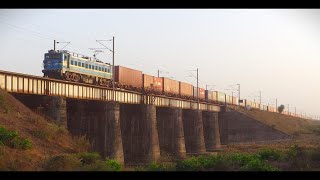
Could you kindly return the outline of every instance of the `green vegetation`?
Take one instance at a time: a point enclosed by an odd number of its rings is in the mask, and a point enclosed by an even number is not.
[[[257,155],[253,154],[235,153],[234,154],[214,155],[193,157],[183,160],[176,160],[175,162],[166,164],[162,163],[153,162],[148,165],[144,167],[140,167],[135,170],[158,171],[168,171],[172,170],[185,171],[237,171],[241,170],[248,171],[278,171],[279,169],[271,165]]]
[[[278,108],[278,112],[281,114],[285,108],[285,106],[284,105],[280,105]]]
[[[260,159],[264,160],[279,161],[285,161],[286,157],[286,156],[285,152],[279,150],[268,148],[264,148],[266,149],[263,149],[258,152],[258,157],[259,155]]]
[[[28,139],[24,139],[20,137],[16,131],[12,131],[8,130],[3,127],[0,127],[0,144],[3,145],[7,146],[11,148],[20,149],[25,150],[33,148],[31,143]]]
[[[122,168],[121,163],[120,165],[117,161],[110,159],[102,159],[100,155],[99,154],[95,152],[90,152],[92,153],[83,153],[55,156],[48,159],[44,162],[43,169],[49,171],[120,171]]]
[[[307,170],[319,170],[320,166],[319,162],[320,160],[320,147],[314,149],[306,148],[305,149],[297,145],[292,145],[289,149],[283,150],[279,150],[275,149],[267,148],[262,149],[255,153],[227,153],[216,155],[212,155],[193,157],[195,156],[182,160],[176,160],[170,163],[153,162],[145,166],[136,167],[135,170],[142,171],[170,171],[174,170],[181,171],[279,171],[298,170],[296,171]]]

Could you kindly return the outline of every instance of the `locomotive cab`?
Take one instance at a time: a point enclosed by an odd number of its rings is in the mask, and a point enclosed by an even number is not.
[[[62,52],[51,50],[49,50],[48,53],[45,53],[43,63],[43,68],[42,72],[44,73],[44,77],[48,77],[61,79],[62,70],[63,66],[64,55]]]

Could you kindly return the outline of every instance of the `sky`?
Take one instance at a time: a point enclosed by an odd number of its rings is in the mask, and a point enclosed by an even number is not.
[[[93,51],[88,48],[102,48],[96,40],[108,40],[115,36],[115,65],[120,65],[140,70],[147,74],[156,75],[160,69],[160,75],[196,85],[196,69],[199,68],[199,87],[221,91],[231,95],[238,95],[238,84],[240,84],[240,98],[260,102],[260,91],[262,104],[274,106],[277,98],[278,106],[282,104],[292,112],[301,113],[320,117],[320,108],[318,108],[320,100],[320,9],[0,9],[0,47],[1,51],[0,70],[9,71],[42,76],[42,64],[44,53],[53,48],[53,41],[70,42],[64,49],[89,56],[93,56]],[[102,61],[112,63],[112,54],[109,50],[96,55]],[[111,49],[112,41],[100,41]],[[67,43],[59,43],[56,47],[61,50]]]

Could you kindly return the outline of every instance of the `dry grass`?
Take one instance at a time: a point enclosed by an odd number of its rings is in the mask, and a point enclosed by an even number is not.
[[[271,112],[262,111],[257,109],[252,109],[248,111],[242,107],[238,108],[240,107],[236,108],[231,108],[239,112],[255,119],[263,123],[273,127],[282,131],[289,134],[294,135],[304,133],[311,133],[310,131],[310,127],[313,126],[320,125],[320,121],[309,120],[296,117],[289,116],[277,113]]]
[[[298,146],[306,149],[310,149],[320,147],[320,134],[315,132],[320,129],[320,122],[312,120],[305,119],[283,115],[278,113],[268,112],[255,109],[248,111],[246,109],[237,107],[231,107],[236,111],[246,115],[258,121],[273,127],[288,134],[293,135],[293,139],[289,141],[276,142],[267,144],[250,144],[242,145],[244,144],[232,145],[228,145],[223,153],[230,152],[247,152],[254,153],[264,148],[269,148],[281,150],[285,150],[295,145],[300,145]]]
[[[0,154],[0,169],[5,170],[41,170],[40,165],[42,161],[51,156],[67,153],[75,153],[79,151],[83,151],[83,148],[75,147],[73,140],[66,128],[54,124],[47,121],[42,117],[34,113],[11,95],[0,89],[0,125],[11,131],[17,131],[22,138],[28,138],[32,144],[32,149],[26,151],[13,149],[2,146]],[[86,144],[84,140],[82,143]]]

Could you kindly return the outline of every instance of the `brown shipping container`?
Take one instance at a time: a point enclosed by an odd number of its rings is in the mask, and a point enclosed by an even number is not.
[[[178,81],[163,77],[162,76],[163,80],[163,92],[179,95],[179,83]]]
[[[145,90],[151,90],[151,88],[154,90],[158,91],[162,91],[162,87],[163,83],[162,82],[162,78],[151,76],[152,75],[143,74],[143,86]]]
[[[229,104],[233,103],[232,102],[232,96],[226,95],[226,102]]]
[[[150,75],[144,74],[143,75],[143,86],[145,90],[151,89],[152,86],[153,88],[154,81],[154,77]]]
[[[201,88],[199,88],[199,98],[201,99],[205,99],[205,89]],[[196,99],[197,95],[197,87],[193,87],[193,95]]]
[[[115,66],[115,81],[122,85],[127,85],[135,87],[141,87],[143,86],[142,71],[140,71],[125,67],[121,66]]]
[[[162,91],[163,89],[163,79],[159,77],[154,77],[154,88],[159,91]]]
[[[238,98],[233,96],[232,95],[233,101],[233,105],[238,105]]]
[[[218,100],[216,99],[217,97],[216,92],[211,91],[207,90],[205,90],[205,99],[210,101],[214,101]]]
[[[179,82],[180,88],[180,95],[183,96],[188,96],[192,97],[193,95],[193,86],[194,85],[183,82]]]

